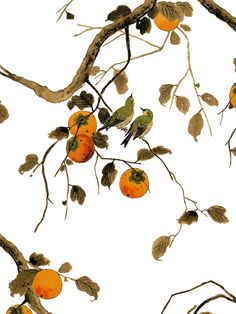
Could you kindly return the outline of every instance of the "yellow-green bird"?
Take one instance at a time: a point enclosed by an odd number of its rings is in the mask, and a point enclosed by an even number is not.
[[[134,111],[134,100],[131,93],[131,95],[126,99],[125,105],[117,109],[109,118],[106,122],[98,131],[105,129],[107,130],[112,127],[115,126],[119,129],[121,129],[127,126],[131,121],[133,117]]]
[[[132,123],[125,137],[125,138],[121,144],[122,146],[123,144],[125,148],[133,135],[133,140],[135,140],[137,138],[142,138],[151,130],[153,123],[153,114],[151,110],[149,109],[145,109],[139,108],[143,111],[143,115],[137,117]]]

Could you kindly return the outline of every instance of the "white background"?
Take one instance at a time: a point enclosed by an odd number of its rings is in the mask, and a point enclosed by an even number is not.
[[[68,218],[64,221],[64,208],[61,203],[66,193],[66,181],[63,173],[59,173],[56,179],[52,177],[65,155],[65,142],[60,143],[51,154],[46,165],[51,197],[55,205],[50,205],[44,222],[35,235],[33,231],[42,214],[46,197],[40,170],[31,178],[28,173],[20,175],[17,170],[27,154],[36,152],[40,159],[51,142],[47,134],[57,126],[66,125],[71,112],[67,108],[66,103],[52,104],[40,99],[31,90],[0,76],[0,100],[9,108],[10,118],[0,126],[1,136],[1,158],[0,169],[1,179],[0,232],[20,249],[27,259],[32,252],[43,252],[51,261],[51,267],[56,269],[67,260],[74,266],[71,277],[87,275],[101,286],[98,301],[92,302],[87,294],[77,291],[73,282],[65,283],[63,291],[57,299],[42,302],[49,311],[58,314],[70,312],[89,314],[114,313],[138,313],[159,314],[171,294],[210,279],[218,281],[236,295],[235,272],[235,181],[236,159],[230,169],[228,152],[225,143],[235,126],[236,112],[227,110],[221,127],[218,113],[227,104],[229,90],[235,79],[233,60],[235,53],[235,32],[207,12],[197,1],[191,0],[195,15],[184,22],[193,29],[189,36],[191,43],[191,61],[196,80],[200,83],[199,93],[210,92],[219,99],[219,108],[205,106],[214,134],[210,137],[206,124],[197,144],[187,132],[188,120],[200,109],[190,79],[185,80],[177,95],[188,96],[192,103],[189,113],[185,116],[174,107],[171,111],[158,103],[159,87],[166,83],[176,84],[186,71],[186,43],[183,37],[180,46],[166,45],[164,51],[131,63],[127,71],[129,78],[129,91],[120,97],[112,85],[105,94],[105,99],[114,110],[123,104],[127,96],[132,92],[136,102],[135,116],[140,114],[139,107],[150,107],[154,113],[154,125],[147,137],[152,146],[163,145],[171,149],[173,154],[162,157],[184,187],[187,196],[197,201],[200,208],[205,209],[213,205],[220,205],[226,208],[230,222],[225,225],[216,224],[210,219],[200,215],[199,222],[191,226],[185,226],[173,245],[159,263],[151,255],[152,242],[159,236],[172,234],[178,231],[177,219],[182,214],[184,207],[180,188],[172,182],[162,164],[155,159],[143,163],[142,167],[149,176],[151,193],[137,200],[125,198],[119,191],[119,176],[127,167],[121,163],[117,164],[118,176],[110,191],[102,187],[99,196],[93,170],[95,157],[85,164],[70,167],[71,183],[80,185],[88,192],[84,206],[70,203]],[[69,10],[76,15],[75,21],[67,21],[64,16],[57,24],[55,12],[65,3],[60,0],[49,1],[9,0],[1,3],[0,17],[1,39],[0,63],[12,72],[36,81],[54,90],[65,87],[72,79],[96,31],[89,32],[81,37],[73,37],[80,29],[76,23],[102,27],[108,13],[121,3],[115,0],[108,3],[91,1],[74,1]],[[0,256],[0,313],[4,313],[10,305],[21,302],[20,296],[10,297],[8,283],[17,275],[14,261],[2,250]],[[109,150],[100,150],[103,156],[135,160],[137,150],[145,146],[138,140],[131,142],[125,150],[120,146],[124,133],[111,129]],[[209,286],[193,293],[175,298],[166,313],[184,314],[194,305],[219,292],[217,288]],[[96,64],[105,69],[115,62],[126,58],[124,38],[102,49]],[[216,314],[235,313],[235,305],[221,299],[203,308]],[[165,34],[153,26],[152,33],[143,37],[161,46]],[[131,46],[133,56],[153,49],[144,44],[132,39]],[[221,0],[221,4],[235,15],[235,6],[232,1]],[[142,2],[129,0],[125,2],[133,9]],[[99,175],[105,163],[100,160],[98,168]],[[137,34],[133,25],[130,32]],[[107,76],[100,88],[106,83]]]

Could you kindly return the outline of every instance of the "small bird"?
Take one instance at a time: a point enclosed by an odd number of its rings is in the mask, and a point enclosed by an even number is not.
[[[124,143],[124,147],[126,147],[128,143],[132,136],[134,141],[136,138],[142,138],[151,130],[153,123],[153,114],[151,110],[149,109],[145,109],[139,108],[143,111],[143,115],[137,117],[132,123],[127,133],[125,138],[121,144],[122,146]]]
[[[134,111],[134,100],[131,93],[131,95],[126,99],[125,105],[117,109],[109,118],[106,122],[98,131],[105,129],[107,130],[112,127],[115,126],[119,129],[122,129],[126,127],[131,121],[133,117]]]

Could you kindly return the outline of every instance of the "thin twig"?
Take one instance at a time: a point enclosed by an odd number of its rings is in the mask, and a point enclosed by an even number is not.
[[[191,75],[195,92],[197,96],[198,102],[202,110],[206,120],[209,130],[211,136],[212,136],[212,132],[211,127],[209,122],[208,117],[202,104],[200,95],[198,93],[197,86],[196,88],[196,83],[192,68],[191,64],[190,53],[190,42],[188,37],[184,31],[180,28],[178,26],[178,30],[182,33],[185,38],[187,42],[187,52],[188,68]]]
[[[101,99],[102,101],[109,111],[113,112],[113,111],[109,106],[104,99],[102,95],[97,89],[89,80],[88,78],[86,81],[86,82],[97,94],[100,100]],[[92,110],[92,113],[94,113],[98,107],[96,107],[96,108]]]
[[[231,167],[232,163],[232,158],[231,143],[230,142],[232,138],[233,137],[235,132],[236,132],[236,127],[232,132],[228,140],[225,145],[229,146],[228,147],[230,159],[229,167]]]
[[[64,219],[66,220],[68,214],[68,210],[69,206],[68,207],[69,195],[70,183],[69,179],[69,175],[67,166],[65,162],[64,161],[65,173],[66,173],[67,185],[66,199],[65,203],[66,201],[66,206],[65,217]]]
[[[191,309],[188,310],[187,314],[191,314],[191,312],[198,306],[194,305]]]
[[[174,102],[174,99],[176,95],[176,93],[183,80],[185,79],[189,71],[189,68],[188,68],[183,76],[175,86],[175,87],[172,98],[170,106],[169,110],[170,108],[170,111],[172,107]]]
[[[223,298],[231,302],[232,302],[236,303],[236,301],[231,299],[232,298],[230,298],[223,294],[220,294],[216,295],[205,300],[197,307],[193,313],[193,314],[197,314],[200,309],[206,304],[217,299],[222,298]]]
[[[97,184],[98,192],[99,195],[100,193],[100,186],[98,177],[96,169],[99,156],[97,153],[95,162],[94,167],[94,171]]]
[[[42,168],[42,174],[45,187],[46,194],[45,201],[46,201],[45,206],[42,217],[38,224],[36,226],[34,231],[35,233],[38,229],[40,225],[43,221],[45,217],[48,208],[49,202],[53,203],[52,202],[50,199],[48,184],[45,172],[45,162],[48,155],[56,144],[58,143],[58,140],[52,144],[46,151],[44,155],[41,163],[40,164]]]
[[[60,20],[62,16],[66,11],[69,6],[74,0],[71,0],[60,9],[55,13],[58,14],[61,10],[61,12],[57,20],[57,22]]]
[[[96,153],[99,158],[103,160],[107,160],[118,161],[122,162],[126,164],[135,164],[139,165],[142,164],[136,161],[128,161],[123,159],[117,158],[104,157],[100,155],[100,154],[96,149],[95,151]]]

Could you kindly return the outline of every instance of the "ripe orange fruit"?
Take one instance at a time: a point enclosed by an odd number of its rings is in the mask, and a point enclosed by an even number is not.
[[[81,163],[85,162],[92,158],[93,155],[95,150],[94,145],[94,144],[91,138],[86,135],[81,134],[77,136],[75,137],[77,138],[72,137],[67,141],[67,145],[66,148],[68,155],[68,157],[72,160],[76,162]]]
[[[18,304],[16,305],[14,305],[9,308],[6,313],[7,314],[33,314],[32,312],[27,306],[23,305],[18,308],[16,308],[20,305]]]
[[[177,28],[180,22],[180,20],[178,19],[173,20],[169,20],[163,15],[160,12],[155,16],[154,21],[155,25],[161,30],[166,31],[171,31]]]
[[[35,295],[36,295],[41,298],[46,299],[51,299],[57,297],[60,293],[62,289],[62,281],[60,275],[55,271],[50,269],[46,269],[38,272],[35,277],[32,284],[32,289]]]
[[[68,123],[68,126],[70,129],[71,134],[75,135],[76,134],[84,134],[90,137],[91,136],[92,136],[94,132],[96,132],[97,127],[97,123],[96,119],[92,113],[88,111],[79,111],[74,113],[70,116]]]
[[[230,90],[229,96],[230,104],[231,106],[236,108],[236,83],[234,83]]]
[[[138,198],[144,195],[148,190],[149,186],[149,182],[147,174],[142,170],[137,168],[129,168],[121,175],[119,184],[121,192],[126,196],[132,198]]]

